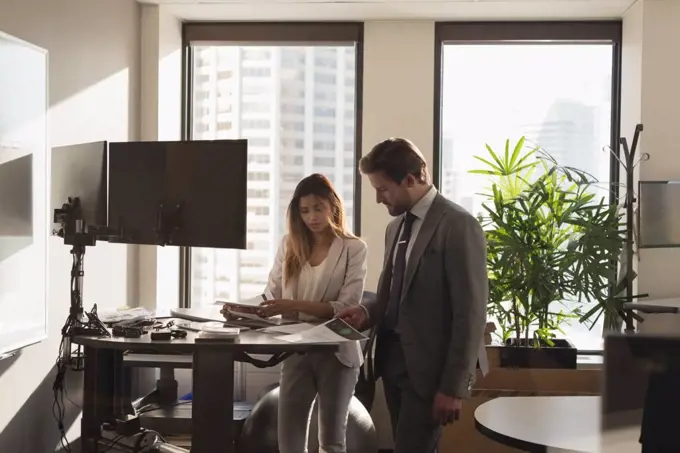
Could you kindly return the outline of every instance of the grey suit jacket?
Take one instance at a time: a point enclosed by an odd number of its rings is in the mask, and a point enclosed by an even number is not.
[[[398,328],[408,373],[415,390],[424,398],[432,398],[437,391],[450,396],[468,398],[473,384],[478,358],[482,372],[486,372],[486,354],[484,344],[488,290],[485,235],[478,221],[460,206],[437,194],[415,240],[407,265],[399,314]],[[364,305],[369,314],[369,324],[377,327],[376,370],[379,374],[381,368],[380,327],[389,301],[393,251],[404,215],[391,221],[387,228],[383,270],[378,283],[378,297],[374,303]]]

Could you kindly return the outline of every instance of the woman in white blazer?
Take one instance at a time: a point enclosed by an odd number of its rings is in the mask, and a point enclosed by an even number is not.
[[[259,312],[261,316],[276,316],[303,321],[321,321],[333,318],[337,313],[347,307],[359,304],[362,297],[367,268],[366,262],[367,248],[365,243],[350,233],[345,227],[345,216],[342,203],[328,178],[319,174],[312,174],[298,184],[288,208],[288,234],[283,238],[270,273],[267,289],[275,299],[265,302]],[[309,416],[315,397],[318,401],[319,452],[332,453],[346,453],[346,430],[349,404],[353,395],[363,357],[359,341],[342,344],[337,353],[316,353],[296,354],[283,361],[281,374],[278,419],[278,440],[280,453],[306,453]]]

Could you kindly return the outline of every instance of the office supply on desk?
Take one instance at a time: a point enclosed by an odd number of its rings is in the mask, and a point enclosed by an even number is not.
[[[236,327],[225,327],[224,324],[216,322],[209,322],[204,324],[198,334],[197,338],[205,339],[226,340],[233,340],[238,337],[240,333],[240,329]]]
[[[0,357],[41,341],[47,337],[47,235],[44,228],[47,223],[48,199],[47,187],[49,154],[47,137],[48,87],[48,51],[27,42],[0,32],[0,314]]]

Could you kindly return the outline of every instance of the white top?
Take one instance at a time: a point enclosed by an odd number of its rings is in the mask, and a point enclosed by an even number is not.
[[[318,293],[318,288],[323,276],[325,265],[327,260],[325,258],[324,261],[316,266],[312,266],[308,263],[305,264],[302,269],[298,278],[296,299],[298,300],[313,301]]]
[[[431,207],[438,192],[434,186],[431,186],[430,190],[416,203],[410,211],[416,218],[413,223],[411,237],[406,249],[406,263],[407,265],[413,247],[424,220]],[[393,264],[397,254],[396,252],[398,246],[394,248],[393,257]],[[403,228],[403,224],[399,229],[397,238],[401,236]]]

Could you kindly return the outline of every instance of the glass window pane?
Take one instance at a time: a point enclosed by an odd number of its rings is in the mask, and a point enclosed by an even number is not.
[[[610,144],[612,76],[612,46],[608,44],[527,44],[448,44],[443,47],[441,164],[440,187],[443,194],[474,214],[481,213],[482,195],[488,180],[483,175],[471,175],[467,171],[483,167],[472,157],[485,155],[485,143],[495,150],[502,150],[506,139],[514,144],[523,135],[533,146],[538,145],[557,159],[560,164],[578,168],[590,173],[603,183],[603,196],[610,177],[610,153],[602,149]],[[589,330],[587,326],[573,320],[564,333],[581,349],[601,349],[601,325]]]
[[[249,140],[247,251],[192,248],[191,304],[195,306],[213,304],[217,299],[234,300],[250,297],[264,289],[280,240],[286,229],[285,217],[287,206],[297,183],[310,173],[319,172],[329,177],[342,197],[348,214],[348,228],[353,226],[355,139],[354,91],[356,62],[354,46],[213,46],[194,47],[192,101],[192,138],[197,140],[223,138],[245,138]]]

